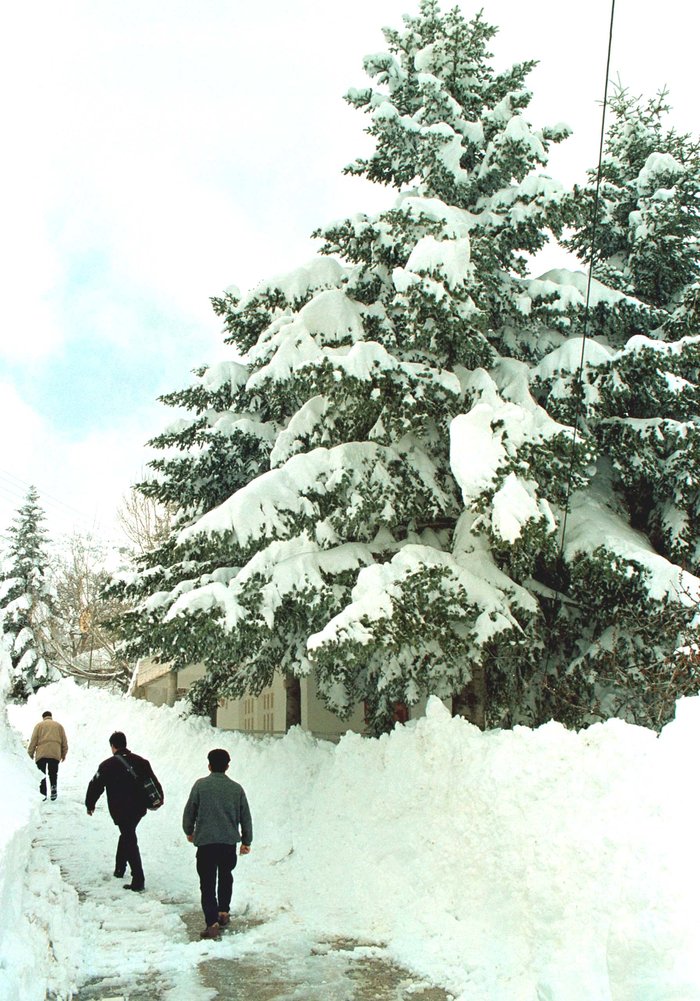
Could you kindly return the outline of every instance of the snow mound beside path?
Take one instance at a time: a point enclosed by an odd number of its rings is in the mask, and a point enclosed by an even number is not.
[[[118,950],[118,925],[128,928],[131,912],[108,882],[117,837],[102,800],[91,819],[82,810],[83,793],[96,764],[109,753],[107,738],[114,729],[125,730],[131,749],[149,758],[165,788],[166,806],[145,818],[139,830],[150,901],[185,902],[193,911],[199,902],[193,854],[180,829],[182,809],[193,780],[206,773],[206,751],[221,745],[232,754],[231,774],[247,789],[256,828],[252,854],[238,861],[233,909],[263,918],[263,923],[224,944],[163,944],[159,920],[142,928],[141,975],[165,955],[175,978],[179,962],[183,974],[212,947],[237,956],[273,951],[281,945],[344,938],[383,946],[392,959],[467,1001],[641,1001],[700,1001],[700,896],[698,892],[696,764],[700,757],[700,699],[681,700],[676,719],[661,735],[614,720],[575,734],[558,725],[482,733],[430,699],[426,716],[375,741],[348,734],[338,745],[318,741],[297,729],[282,739],[257,739],[211,728],[204,720],[180,717],[179,712],[62,681],[39,692],[26,707],[10,707],[10,720],[26,740],[45,707],[66,726],[71,751],[58,777],[68,802],[53,804],[71,813],[70,841],[80,855],[65,865],[85,872],[84,894],[110,892],[101,957],[81,961],[80,978],[110,969],[109,950]],[[17,759],[17,740],[8,736],[0,747],[0,775],[12,784],[13,834],[0,845],[3,875],[0,926],[1,974],[18,979],[23,957],[11,954],[13,901],[23,883],[22,859],[28,859],[37,806],[27,808],[28,796],[36,796],[36,772]],[[47,902],[45,913],[65,906],[69,888]],[[33,875],[50,890],[52,876],[38,872]],[[44,969],[36,939],[35,968]],[[61,963],[65,980],[72,976],[68,960]]]

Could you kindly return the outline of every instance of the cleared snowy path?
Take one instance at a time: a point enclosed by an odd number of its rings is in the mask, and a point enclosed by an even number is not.
[[[78,951],[77,962],[81,999],[115,996],[136,997],[143,991],[143,996],[199,1000],[212,996],[200,987],[197,966],[212,950],[212,945],[188,942],[188,929],[179,915],[192,905],[191,894],[186,899],[168,892],[165,860],[156,860],[146,828],[152,818],[147,816],[142,823],[144,857],[150,856],[149,892],[135,895],[123,889],[123,880],[112,877],[116,830],[105,809],[88,819],[82,801],[83,789],[76,789],[76,782],[68,782],[56,802],[43,804],[42,819],[35,838],[35,850],[46,854],[60,869],[65,884],[74,890],[78,899],[78,925],[72,938]],[[231,954],[231,946],[227,943],[221,950]]]
[[[78,1001],[215,1001],[404,1001],[443,1001],[451,996],[389,963],[385,948],[368,941],[341,941],[310,930],[290,906],[257,915],[249,889],[250,862],[268,868],[271,850],[273,874],[290,852],[277,842],[267,848],[262,837],[254,844],[254,854],[238,862],[231,927],[218,942],[202,942],[198,936],[203,924],[199,903],[194,851],[180,829],[181,812],[191,781],[206,770],[205,749],[232,738],[195,721],[182,722],[171,712],[97,692],[55,685],[50,702],[56,718],[63,722],[69,735],[70,752],[59,772],[59,799],[42,803],[37,790],[37,820],[24,893],[31,902],[32,922],[43,927],[59,962],[74,972],[63,980],[78,984]],[[91,818],[84,808],[85,788],[98,762],[109,754],[107,736],[115,728],[125,729],[131,748],[149,757],[166,790],[166,807],[143,818],[138,831],[146,878],[146,893],[136,894],[123,890],[124,880],[112,876],[118,831],[110,819],[104,795]],[[10,718],[25,742],[38,713],[35,705],[11,708]],[[252,784],[249,793],[255,809],[264,797]],[[263,810],[258,809],[258,830],[265,832]]]
[[[442,989],[421,985],[406,972],[386,962],[379,948],[352,942],[310,943],[302,939],[261,952],[260,936],[265,934],[258,921],[239,914],[219,943],[200,943],[198,935],[203,923],[200,910],[192,910],[192,897],[183,900],[166,894],[158,900],[151,889],[142,895],[129,894],[107,870],[114,836],[112,824],[97,823],[93,836],[75,838],[83,826],[84,808],[69,789],[57,803],[45,803],[33,848],[60,868],[68,898],[73,891],[77,896],[77,927],[73,928],[80,985],[77,996],[82,1001],[105,1001],[118,998],[127,1001],[194,1001],[220,998],[229,1001],[403,1001],[445,1001],[449,996]],[[104,838],[106,852],[90,857],[98,839]],[[157,884],[163,878],[162,868],[158,866]]]

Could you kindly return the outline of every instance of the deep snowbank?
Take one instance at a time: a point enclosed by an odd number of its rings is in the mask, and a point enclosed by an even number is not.
[[[255,823],[254,851],[237,868],[235,907],[248,907],[266,920],[236,947],[263,951],[274,942],[342,936],[385,945],[396,960],[471,1001],[689,1001],[700,998],[700,974],[696,767],[700,756],[700,699],[683,700],[674,722],[660,735],[615,720],[575,734],[558,725],[484,734],[448,714],[437,700],[430,701],[427,716],[377,741],[350,735],[335,747],[294,731],[281,740],[255,739],[211,729],[205,722],[63,681],[42,691],[25,707],[11,707],[10,720],[26,737],[45,706],[66,725],[71,749],[60,781],[73,777],[78,798],[98,761],[108,754],[107,737],[115,727],[126,731],[130,746],[151,760],[166,790],[166,807],[143,822],[149,893],[193,892],[193,855],[180,830],[181,809],[192,782],[206,771],[206,752],[213,746],[227,746],[233,757],[231,773],[247,788]],[[21,982],[23,961],[35,948],[34,971],[50,966],[37,938],[16,950],[16,923],[33,822],[26,791],[36,796],[36,771],[18,760],[16,743],[7,735],[0,746],[0,780],[12,789],[12,823],[1,835],[0,948],[5,976]],[[66,906],[71,889],[53,894],[43,913]],[[91,817],[77,836],[89,838]],[[161,854],[162,875],[153,862]]]
[[[75,963],[72,957],[72,935],[77,926],[77,899],[74,891],[63,883],[58,866],[52,864],[47,854],[31,844],[39,817],[40,798],[37,789],[40,777],[15,732],[10,729],[3,705],[0,709],[0,784],[2,804],[0,811],[0,1001],[44,1001],[50,990],[65,997],[75,982]]]

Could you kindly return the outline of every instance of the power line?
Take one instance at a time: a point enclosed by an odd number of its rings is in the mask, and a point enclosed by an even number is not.
[[[86,512],[82,511],[63,501],[44,490],[35,481],[31,482],[24,480],[5,470],[0,470],[0,480],[7,480],[7,486],[0,482],[0,490],[16,496],[20,496],[24,499],[29,489],[33,486],[39,494],[43,502],[51,504],[58,505],[88,521],[95,521]],[[21,494],[16,494],[19,489],[23,490]]]
[[[615,8],[615,0],[611,0],[611,8],[601,123],[598,164],[591,228],[591,237],[580,360],[576,380],[576,399],[571,446],[571,453],[567,481],[567,486],[559,553],[559,561],[563,561],[564,543],[568,519],[576,444],[582,408],[583,394],[583,372],[589,317],[593,269],[599,213],[605,133],[605,124],[607,108]]]
[[[86,533],[103,538],[105,542],[112,544],[119,533],[99,520],[96,513],[92,516],[51,494],[43,492],[36,481],[30,482],[7,470],[0,469],[0,507],[11,504],[12,509],[6,525],[0,524],[0,540],[4,537],[12,519],[26,499],[29,488],[34,487],[39,495],[40,502],[47,519],[47,526],[52,536],[57,537],[75,532]]]
[[[5,493],[9,497],[15,498],[23,500],[26,496],[26,491],[19,492],[8,487],[0,482],[0,492]]]

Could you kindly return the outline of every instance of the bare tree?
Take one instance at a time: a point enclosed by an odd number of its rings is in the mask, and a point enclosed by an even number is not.
[[[118,523],[137,555],[141,555],[156,548],[165,541],[171,529],[174,515],[174,508],[160,504],[152,498],[144,495],[136,486],[132,486],[129,492],[123,499],[117,511]]]
[[[128,663],[122,654],[113,624],[124,609],[118,600],[105,594],[105,589],[111,579],[107,564],[109,553],[104,545],[90,535],[75,533],[52,559],[51,570],[54,591],[53,612],[50,622],[50,642],[54,663],[63,674],[90,681],[112,684],[125,689],[129,682],[131,671]]]

